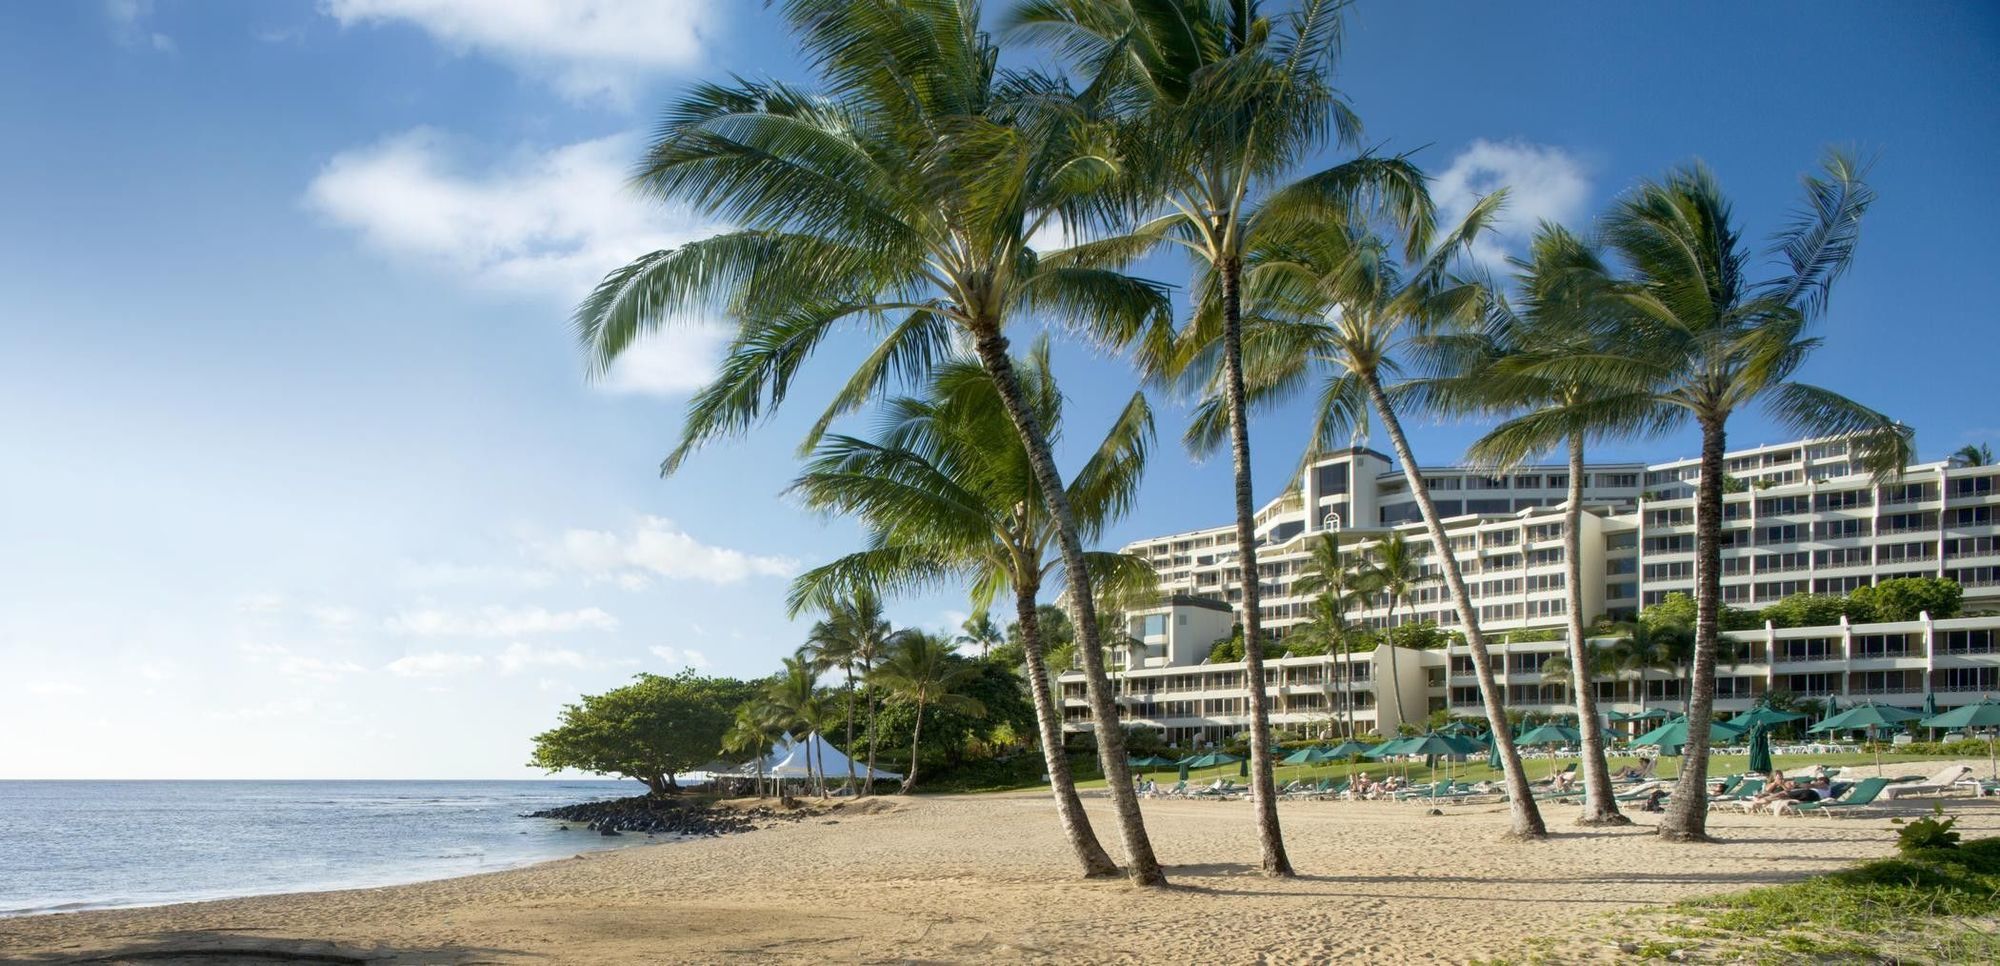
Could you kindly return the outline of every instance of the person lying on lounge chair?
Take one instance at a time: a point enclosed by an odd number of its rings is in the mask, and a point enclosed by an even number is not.
[[[1565,793],[1574,790],[1576,786],[1576,773],[1569,771],[1563,771],[1553,777],[1551,787],[1553,791]]]

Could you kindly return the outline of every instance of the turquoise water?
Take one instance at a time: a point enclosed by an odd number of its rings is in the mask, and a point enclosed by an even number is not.
[[[387,885],[499,870],[586,851],[658,842],[642,835],[607,837],[552,821],[517,817],[524,812],[577,801],[628,796],[643,790],[632,782],[570,781],[427,782],[423,781],[0,781],[0,915],[153,904],[271,893]]]

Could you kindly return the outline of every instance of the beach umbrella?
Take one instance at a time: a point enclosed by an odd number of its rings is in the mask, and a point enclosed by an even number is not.
[[[1627,720],[1639,721],[1668,719],[1674,716],[1664,709],[1656,707],[1633,713],[1627,716]]]
[[[1548,723],[1533,729],[1515,739],[1516,744],[1524,746],[1564,746],[1580,742],[1581,735],[1579,730],[1566,724]]]
[[[1300,749],[1282,759],[1280,763],[1297,766],[1322,763],[1332,757],[1327,750],[1318,746],[1310,746]]]
[[[1188,760],[1183,760],[1176,763],[1178,766],[1178,777],[1180,781],[1184,782],[1188,780],[1190,776],[1190,768]]]
[[[1787,712],[1774,709],[1766,705],[1761,704],[1729,719],[1730,723],[1747,727],[1758,724],[1769,726],[1805,719],[1807,715],[1801,713]]]
[[[1363,756],[1374,748],[1364,743],[1349,739],[1325,751],[1326,760],[1335,760]]]
[[[1768,725],[1761,722],[1755,722],[1751,726],[1748,736],[1749,753],[1747,771],[1769,776],[1772,772],[1773,768]]]
[[[1658,746],[1663,754],[1679,755],[1678,749],[1688,743],[1688,722],[1684,716],[1680,716],[1630,741],[1631,746]],[[1709,737],[1712,743],[1728,742],[1741,737],[1746,729],[1729,721],[1711,720]]]
[[[1503,766],[1499,743],[1493,733],[1489,732],[1485,739],[1488,745],[1488,752],[1487,765],[1496,772],[1502,771]],[[1512,731],[1510,726],[1510,735]]]
[[[1149,772],[1153,769],[1171,767],[1176,764],[1176,760],[1157,756],[1149,755],[1128,759],[1128,766],[1135,769],[1139,769],[1145,772]]]
[[[1921,726],[1933,728],[1962,729],[1981,727],[1988,729],[1989,747],[1989,761],[1995,779],[2000,779],[2000,755],[1996,754],[1995,733],[1993,729],[2000,728],[2000,702],[1983,700],[1975,704],[1965,705],[1925,719],[1920,722]]]
[[[1408,737],[1391,739],[1363,753],[1363,756],[1372,759],[1380,759],[1402,754],[1402,747],[1410,742]]]
[[[1406,747],[1401,753],[1409,755],[1424,755],[1430,762],[1432,794],[1434,798],[1436,789],[1435,758],[1464,753],[1461,745],[1456,744],[1451,736],[1433,732],[1423,735],[1405,739]]]
[[[1935,693],[1927,690],[1924,697],[1921,712],[1926,718],[1936,716],[1938,712]],[[1935,728],[1929,735],[1930,740],[1936,740]]]
[[[1831,716],[1807,730],[1814,732],[1830,732],[1842,730],[1865,730],[1872,744],[1877,728],[1920,719],[1923,715],[1900,708],[1870,702],[1854,706],[1846,711]],[[1878,776],[1882,773],[1882,754],[1878,743],[1876,750]]]
[[[1193,769],[1202,769],[1216,767],[1241,761],[1237,756],[1221,751],[1215,751],[1184,759],[1178,763]]]
[[[1249,773],[1249,768],[1247,758],[1239,761],[1239,777],[1248,777]]]

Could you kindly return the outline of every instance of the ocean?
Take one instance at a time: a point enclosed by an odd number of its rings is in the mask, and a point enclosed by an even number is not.
[[[630,796],[644,790],[634,782],[594,781],[0,781],[0,916],[396,884],[498,870],[589,851],[659,842],[640,834],[609,837],[555,821],[517,817],[524,812],[580,801]]]

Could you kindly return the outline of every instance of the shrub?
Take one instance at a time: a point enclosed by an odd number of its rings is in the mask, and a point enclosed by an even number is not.
[[[1898,850],[1905,854],[1917,853],[1939,849],[1957,849],[1962,834],[1953,829],[1957,818],[1945,816],[1943,802],[1933,802],[1932,816],[1909,820],[1898,818],[1890,820],[1901,827],[1898,833]]]

